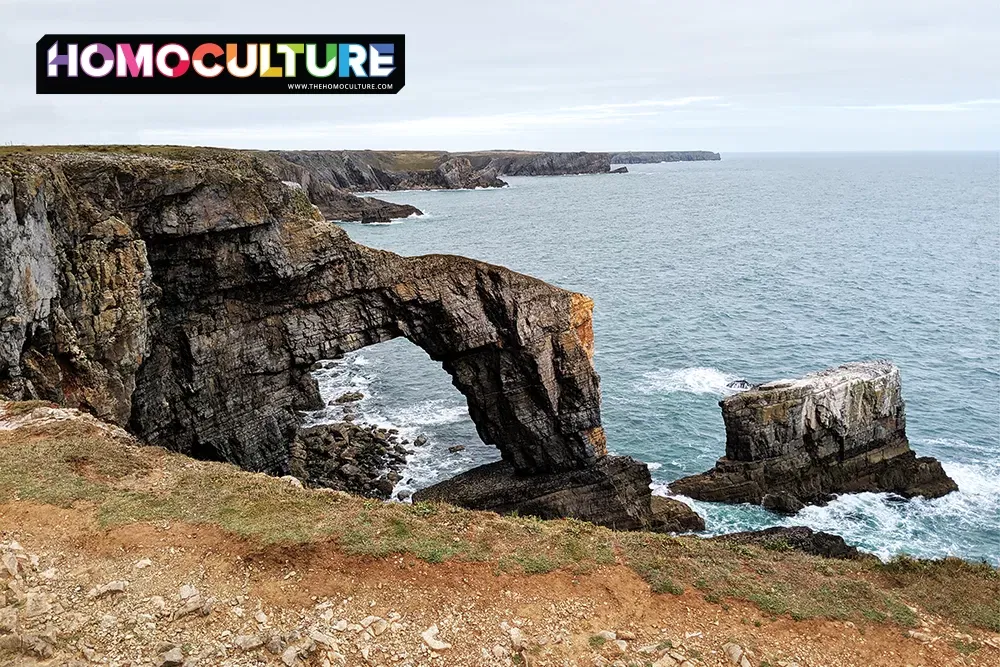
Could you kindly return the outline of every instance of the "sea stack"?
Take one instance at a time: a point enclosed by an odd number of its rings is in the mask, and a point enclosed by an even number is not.
[[[905,414],[899,370],[889,361],[854,362],[796,379],[772,381],[721,400],[727,438],[726,453],[712,470],[672,482],[671,492],[706,501],[761,504],[781,513],[794,513],[807,504],[824,504],[838,493],[889,492],[908,498],[916,496],[936,498],[958,489],[954,481],[947,476],[937,459],[917,456],[910,447],[905,431]]]

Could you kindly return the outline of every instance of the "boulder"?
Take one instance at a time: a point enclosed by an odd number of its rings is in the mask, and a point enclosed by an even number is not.
[[[795,550],[810,554],[827,558],[848,559],[876,559],[873,555],[865,553],[846,543],[842,537],[821,531],[816,531],[804,526],[774,527],[762,530],[732,533],[712,538],[712,540],[761,546],[773,550]]]
[[[726,428],[726,454],[711,471],[672,482],[671,492],[706,501],[762,504],[776,511],[793,514],[805,504],[824,504],[835,494],[861,492],[891,492],[907,498],[917,496],[936,498],[958,489],[956,483],[948,477],[936,459],[918,456],[911,450],[905,432],[905,415],[898,368],[886,361],[852,363],[808,375],[801,379],[770,382],[725,398],[720,403]]]
[[[699,514],[684,502],[675,499],[653,495],[651,499],[651,506],[652,518],[649,525],[650,529],[659,532],[683,533],[690,532],[699,532],[705,530],[705,521]]]
[[[623,456],[606,456],[592,466],[578,470],[548,474],[518,475],[510,463],[503,461],[478,467],[415,493],[412,500],[445,502],[471,509],[536,516],[544,520],[571,517],[620,530],[653,530],[667,532],[704,529],[704,522],[683,503],[669,499],[652,497],[650,493],[651,476],[645,464]]]

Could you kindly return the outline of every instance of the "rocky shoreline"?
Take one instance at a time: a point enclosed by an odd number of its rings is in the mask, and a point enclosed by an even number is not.
[[[396,429],[382,429],[377,426],[343,422],[300,429],[291,445],[289,467],[290,473],[311,488],[327,488],[388,501],[401,478],[400,472],[405,465],[407,457],[414,450],[408,449],[409,440],[399,438]]]

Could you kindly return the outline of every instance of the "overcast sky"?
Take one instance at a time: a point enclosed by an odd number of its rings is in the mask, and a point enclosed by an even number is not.
[[[568,0],[424,2],[413,0],[263,2],[259,0],[0,0],[0,143],[169,143],[270,148],[478,149],[795,151],[827,150],[1000,149],[1000,0],[879,0],[820,2],[796,0],[604,1]],[[407,41],[406,87],[399,95],[143,96],[35,96],[34,91],[34,43],[45,33],[404,33]]]

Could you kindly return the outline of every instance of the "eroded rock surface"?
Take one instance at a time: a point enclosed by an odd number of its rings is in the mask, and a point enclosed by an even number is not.
[[[672,482],[672,492],[707,501],[762,504],[787,513],[799,510],[802,504],[824,504],[836,493],[890,492],[905,496],[939,497],[957,489],[938,461],[929,457],[918,457],[910,448],[905,431],[905,415],[898,369],[887,361],[850,363],[798,379],[770,382],[721,400],[727,436],[726,454],[711,471]]]
[[[473,509],[535,516],[545,519],[572,517],[621,530],[656,530],[662,532],[684,532],[704,529],[704,524],[696,514],[682,503],[663,498],[652,498],[650,494],[651,477],[646,465],[629,457],[609,456],[602,459],[594,466],[574,471],[528,476],[518,475],[509,462],[503,461],[478,467],[415,493],[414,501],[443,501]],[[654,514],[654,499],[658,503]],[[672,504],[683,506],[686,512]]]
[[[610,161],[614,164],[643,164],[684,161],[717,161],[721,159],[720,153],[706,151],[636,151],[613,154]]]
[[[523,473],[573,470],[593,466],[605,452],[598,378],[592,366],[591,300],[503,268],[453,256],[404,257],[354,244],[340,228],[323,221],[302,188],[283,183],[265,157],[255,153],[190,149],[182,159],[139,155],[84,153],[11,157],[0,163],[0,394],[15,398],[41,398],[88,410],[155,443],[198,457],[231,461],[247,469],[286,474],[289,467],[289,446],[300,426],[296,411],[319,407],[318,390],[308,371],[314,362],[399,336],[408,337],[442,365],[466,399],[483,441],[496,445],[512,467]]]
[[[741,544],[751,544],[778,551],[794,550],[826,558],[849,559],[875,559],[873,555],[861,551],[845,542],[843,538],[837,535],[820,531],[816,531],[804,526],[795,526],[791,527],[774,527],[761,530],[725,534],[711,539]]]

